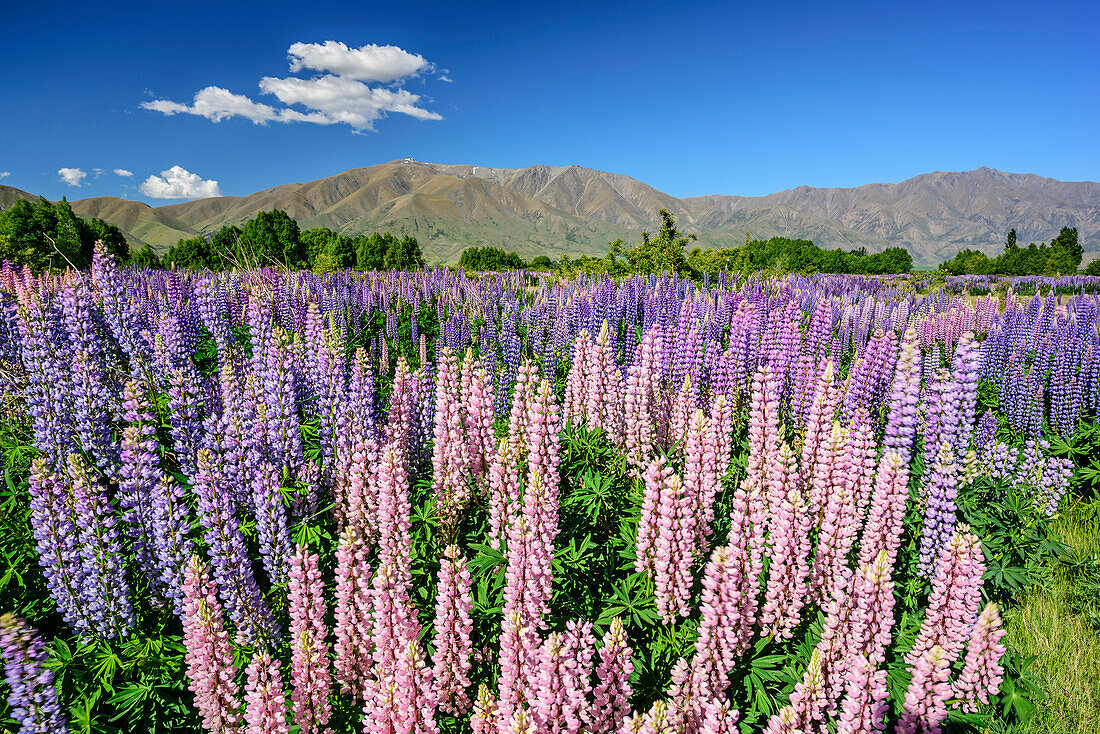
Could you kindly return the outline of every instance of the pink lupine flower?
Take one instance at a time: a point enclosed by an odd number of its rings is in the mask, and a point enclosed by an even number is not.
[[[489,505],[489,546],[495,549],[499,549],[509,527],[514,520],[514,516],[519,512],[519,471],[515,457],[515,452],[511,450],[508,438],[502,438],[495,456],[489,467],[487,486]]]
[[[866,513],[873,487],[877,457],[877,447],[874,435],[875,427],[865,409],[861,408],[854,413],[850,426],[848,449],[849,478],[852,488],[857,514],[861,522]]]
[[[825,714],[826,702],[823,690],[823,685],[821,655],[819,649],[815,648],[811,654],[810,660],[802,680],[795,687],[788,705],[769,718],[766,734],[775,734],[816,733],[826,731],[825,723]]]
[[[575,621],[569,633],[551,632],[539,650],[538,672],[533,683],[532,715],[539,731],[549,734],[574,734],[580,731],[587,717],[587,680],[590,674],[591,648],[590,623],[585,623],[587,630],[579,630]]]
[[[845,695],[838,719],[837,734],[871,734],[884,731],[886,717],[889,712],[887,682],[887,670],[877,669],[862,655],[856,655],[852,663],[845,688]]]
[[[710,521],[713,516],[713,502],[719,488],[717,437],[711,428],[710,421],[701,410],[697,410],[692,414],[684,448],[684,483],[690,504],[690,511],[695,531],[694,542],[702,549],[706,549],[706,539],[711,534]]]
[[[940,648],[948,666],[957,659],[969,635],[981,601],[981,588],[985,565],[980,542],[967,525],[960,524],[939,557],[926,612],[918,635],[905,660],[911,665],[916,665],[923,655],[934,646]]]
[[[642,718],[641,724],[638,730],[641,734],[671,734],[676,730],[673,725],[674,713],[665,701],[657,700]]]
[[[332,686],[328,663],[328,647],[326,637],[324,587],[318,567],[318,555],[310,553],[305,545],[299,544],[292,559],[289,577],[288,600],[290,623],[292,700],[293,719],[303,734],[321,734],[331,715],[331,707],[328,699]],[[348,592],[346,587],[341,590],[338,585],[338,594]]]
[[[342,690],[355,700],[359,699],[370,663],[370,646],[372,606],[368,549],[360,533],[352,526],[347,526],[341,536],[336,550],[335,627],[335,678]]]
[[[888,565],[894,565],[902,534],[906,501],[908,497],[908,470],[901,462],[901,457],[896,451],[886,450],[880,458],[867,517],[861,536],[858,562],[861,566],[870,563],[881,549],[886,551]]]
[[[261,648],[254,656],[246,671],[246,686],[244,719],[246,725],[243,734],[286,734],[289,730],[286,719],[287,709],[279,662],[273,661],[265,646]]]
[[[619,617],[614,617],[603,639],[603,645],[599,652],[600,661],[596,669],[597,684],[594,690],[588,731],[592,734],[612,734],[618,731],[630,710],[629,701],[632,691],[629,680],[633,670],[631,659],[632,651],[628,644],[627,634]]]
[[[894,590],[885,550],[877,556],[875,563],[861,567],[848,585],[837,588],[825,607],[826,619],[818,647],[821,652],[823,687],[827,711],[833,714],[860,657],[866,659],[873,670],[885,661],[885,653],[891,639],[891,629],[893,624]]]
[[[687,495],[681,478],[659,460],[655,460],[646,474],[647,494],[651,491],[648,485],[655,484],[658,499],[651,516],[646,517],[644,504],[640,526],[645,523],[651,546],[645,549],[646,557],[635,561],[652,570],[658,612],[667,624],[689,613],[687,606],[692,584],[691,569],[695,539],[693,519],[691,512],[691,498]]]
[[[624,412],[627,458],[639,469],[645,467],[655,442],[664,442],[666,432],[665,427],[659,419],[660,381],[658,358],[662,348],[661,343],[660,327],[653,327],[644,334],[638,348],[635,364],[629,366],[624,398]]]
[[[746,466],[746,475],[741,486],[755,490],[763,487],[766,479],[766,470],[769,453],[773,451],[779,436],[779,385],[770,367],[765,366],[757,370],[754,375],[748,421],[749,453]]]
[[[495,700],[486,684],[482,683],[479,687],[478,693],[473,705],[470,721],[472,734],[497,734],[497,709]]]
[[[769,496],[780,498],[772,506],[768,538],[769,575],[759,621],[763,635],[775,635],[778,639],[789,639],[800,622],[800,612],[806,601],[809,570],[811,520],[798,486],[794,454],[784,441],[780,443],[776,470],[770,472]]]
[[[493,399],[488,371],[483,360],[474,360],[472,350],[468,350],[462,366],[461,415],[467,438],[467,452],[469,457],[471,473],[479,479],[484,477],[496,447],[494,436],[494,422]]]
[[[375,499],[372,492],[373,469],[377,462],[377,451],[372,442],[368,443],[362,431],[352,427],[350,431],[349,458],[347,465],[346,493],[344,497],[340,513],[342,522],[353,526],[367,539],[373,536],[375,521]]]
[[[533,398],[537,383],[536,374],[530,363],[525,361],[519,368],[513,389],[512,404],[510,409],[508,435],[509,445],[514,457],[519,461],[526,457],[527,447],[528,424],[530,419],[530,408],[529,404]]]
[[[960,700],[959,706],[966,712],[976,712],[979,703],[985,705],[1000,688],[1004,673],[1001,660],[1006,650],[1001,640],[1007,632],[1003,628],[996,604],[991,601],[979,616],[969,638],[963,669],[953,687],[952,697]]]
[[[951,688],[949,682],[950,668],[949,655],[943,648],[935,645],[921,652],[913,666],[912,678],[904,700],[904,707],[896,728],[897,734],[937,734],[942,731],[941,725],[948,713],[947,702],[951,694]]]
[[[605,319],[596,341],[592,363],[593,371],[596,377],[596,389],[590,388],[587,404],[597,408],[598,412],[595,416],[598,427],[602,428],[613,443],[620,447],[625,444],[625,435],[623,405],[624,388],[622,374],[617,363],[615,351],[610,334],[609,323]]]
[[[711,406],[710,421],[710,428],[715,435],[713,440],[716,446],[718,460],[717,469],[719,477],[724,476],[728,471],[731,458],[734,417],[734,408],[730,398],[724,395],[719,395],[714,400]]]
[[[685,658],[680,657],[675,663],[670,674],[670,685],[667,692],[667,709],[665,727],[670,731],[696,733],[701,726],[706,702],[710,697],[702,670],[698,669],[694,660],[690,662]]]
[[[700,612],[701,617],[692,666],[699,682],[697,696],[700,701],[722,696],[729,684],[729,675],[752,639],[758,589],[758,581],[753,572],[759,573],[759,560],[741,557],[751,553],[750,549],[735,540],[736,545],[715,548],[706,567],[702,581],[703,588]]]
[[[412,428],[418,377],[408,367],[404,357],[399,355],[390,396],[390,406],[384,436],[385,443],[396,447],[400,455],[400,463],[403,468],[407,466],[410,433]]]
[[[838,391],[834,384],[834,369],[832,361],[827,360],[818,379],[806,425],[805,436],[802,449],[800,465],[805,486],[811,486],[813,479],[813,473],[818,465],[818,454],[826,444],[831,434],[839,400]],[[816,514],[821,508],[814,502],[810,503],[811,514]]]
[[[585,329],[581,329],[574,340],[572,360],[569,373],[566,379],[562,410],[563,418],[576,426],[586,425],[586,407],[585,403],[587,391],[586,383],[589,369],[587,356],[592,344],[589,332]]]
[[[654,425],[655,419],[651,412],[651,406],[649,401],[651,377],[648,373],[649,366],[642,364],[628,366],[626,386],[624,392],[624,424],[626,457],[634,466],[644,466],[657,439],[656,429]]]
[[[443,347],[437,367],[432,461],[433,467],[433,478],[432,487],[441,524],[444,528],[451,528],[456,524],[469,499],[470,494],[468,446],[463,431],[461,409],[458,397],[459,387],[459,375],[454,353],[449,347]]]
[[[460,549],[452,543],[444,551],[440,566],[435,615],[435,656],[433,674],[440,710],[455,715],[464,714],[469,707],[470,701],[466,689],[471,685],[468,674],[471,666],[472,643],[470,635],[472,631],[471,608],[471,578],[467,565]]]
[[[813,465],[808,467],[804,463],[800,467],[806,491],[806,499],[811,517],[815,518],[815,526],[819,527],[823,521],[830,501],[838,502],[832,495],[848,486],[847,468],[847,453],[848,431],[841,426],[839,422],[834,421],[829,432],[814,455]],[[836,506],[843,508],[843,502]]]
[[[507,717],[506,722],[500,729],[500,734],[534,734],[538,729],[533,717],[523,706],[517,708]]]
[[[657,457],[649,461],[643,480],[642,505],[638,525],[635,546],[635,570],[640,573],[646,570],[652,570],[654,566],[654,546],[658,532],[659,510],[665,485],[673,470]]]
[[[505,609],[499,645],[499,663],[501,672],[498,680],[499,696],[496,715],[499,722],[510,722],[515,712],[530,704],[534,697],[532,689],[538,669],[539,651],[539,636],[530,624],[525,624],[520,609]]]
[[[197,555],[192,557],[184,574],[183,595],[183,636],[187,677],[205,730],[213,734],[236,731],[241,723],[240,689],[236,679],[232,647],[225,626],[223,610],[207,566]]]
[[[697,400],[697,386],[688,375],[686,376],[680,389],[673,398],[664,448],[670,448],[674,445],[678,445],[682,448],[686,440],[690,417],[696,408]]]
[[[547,546],[547,552],[552,554],[554,540],[558,531],[559,509],[560,418],[557,401],[547,380],[540,380],[529,405],[529,419],[527,423],[527,443],[528,475],[527,490],[524,496],[524,510],[537,534]]]
[[[740,712],[730,707],[728,701],[721,700],[708,702],[705,707],[702,724],[699,730],[700,734],[739,734],[737,723],[740,717]]]
[[[379,665],[375,667],[376,676],[372,676],[367,683],[364,694],[363,721],[365,734],[392,734],[396,732],[407,732],[419,734],[434,734],[439,731],[435,719],[435,699],[431,684],[431,671],[425,667],[423,653],[414,638],[401,645],[390,671],[378,675]]]
[[[377,503],[378,555],[381,561],[395,561],[407,572],[408,560],[411,550],[410,524],[411,510],[408,477],[403,465],[400,447],[391,443],[383,449],[377,469]]]
[[[811,574],[811,586],[814,597],[819,601],[831,598],[837,589],[845,586],[853,574],[846,561],[860,528],[862,519],[855,504],[855,482],[852,477],[855,472],[846,448],[848,436],[848,431],[835,424],[827,450],[819,456],[833,458],[828,474],[819,461],[819,469],[814,473],[815,496],[824,500],[817,549]]]

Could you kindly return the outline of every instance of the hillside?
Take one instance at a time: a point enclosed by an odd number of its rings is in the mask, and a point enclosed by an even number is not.
[[[72,201],[75,212],[113,222],[137,243],[148,243],[161,252],[182,237],[211,233],[226,224],[239,224],[262,210],[285,209],[304,229],[323,225],[350,235],[385,230],[416,236],[429,261],[455,262],[462,249],[471,245],[498,245],[528,258],[541,254],[603,254],[610,238],[635,239],[643,229],[655,229],[659,208],[670,209],[683,230],[697,232],[701,247],[741,244],[747,231],[755,237],[783,236],[810,239],[822,247],[865,248],[872,252],[899,245],[911,250],[917,267],[932,267],[964,247],[999,253],[1008,229],[1016,227],[1020,243],[1051,240],[1063,226],[1077,226],[1086,251],[1100,251],[1100,183],[1064,182],[1029,174],[1014,174],[983,168],[968,172],[938,172],[920,175],[899,183],[879,183],[850,188],[817,188],[805,186],[760,197],[716,195],[677,199],[629,176],[573,166],[536,165],[518,169],[499,169],[468,165],[431,164],[406,159],[347,171],[312,182],[280,185],[245,196],[225,196],[154,207],[110,196]],[[30,194],[0,185],[0,208]]]

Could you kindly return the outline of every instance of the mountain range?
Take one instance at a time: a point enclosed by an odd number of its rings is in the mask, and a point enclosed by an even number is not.
[[[973,171],[925,173],[898,183],[878,183],[849,188],[800,187],[760,197],[722,195],[676,198],[628,176],[575,166],[535,165],[518,169],[427,163],[406,159],[347,171],[308,183],[285,184],[244,196],[223,196],[152,207],[144,203],[115,197],[94,197],[70,202],[80,216],[99,217],[119,227],[136,247],[146,243],[161,253],[181,238],[211,234],[225,224],[239,224],[264,210],[283,209],[305,229],[322,225],[349,235],[384,230],[417,237],[427,261],[455,262],[464,247],[489,244],[530,257],[605,253],[608,241],[618,237],[633,242],[643,230],[655,231],[661,207],[671,210],[681,231],[697,233],[702,248],[743,244],[748,233],[757,238],[776,236],[810,239],[821,247],[877,251],[898,245],[910,250],[916,267],[933,267],[965,247],[999,254],[1009,228],[1016,228],[1020,243],[1050,241],[1063,226],[1077,227],[1086,252],[1100,252],[1100,182],[1064,182],[1031,174],[1008,173],[984,167]],[[32,194],[11,187],[0,186],[0,209]]]

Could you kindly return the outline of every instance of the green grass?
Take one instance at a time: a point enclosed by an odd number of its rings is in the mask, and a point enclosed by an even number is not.
[[[1020,605],[1006,612],[1007,641],[1027,656],[1036,656],[1031,669],[1044,690],[1045,698],[1037,703],[1037,713],[1020,730],[1029,734],[1093,734],[1100,731],[1100,630],[1096,627],[1100,618],[1100,587],[1088,587],[1087,582],[1096,583],[1100,567],[1100,555],[1100,498],[1072,505],[1056,520],[1055,531],[1060,540],[1072,548],[1071,558],[1084,562],[1059,563],[1048,569],[1044,579],[1024,596]]]

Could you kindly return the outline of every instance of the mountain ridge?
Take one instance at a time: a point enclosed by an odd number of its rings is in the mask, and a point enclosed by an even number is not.
[[[1032,174],[1009,173],[986,167],[968,171],[933,171],[898,182],[831,188],[801,186],[758,197],[718,194],[676,198],[628,175],[574,166],[535,165],[511,169],[462,164],[426,163],[407,158],[344,171],[312,182],[279,184],[245,196],[223,196],[155,206],[116,197],[95,197],[69,202],[80,216],[97,216],[120,227],[136,245],[149,244],[161,252],[182,237],[209,235],[225,224],[239,224],[264,209],[283,208],[304,229],[323,225],[349,235],[385,229],[417,237],[428,261],[455,262],[464,247],[489,244],[518,252],[522,256],[604,254],[611,238],[637,239],[641,231],[656,229],[659,208],[670,209],[682,231],[697,232],[702,248],[740,245],[748,233],[756,237],[783,236],[810,239],[822,247],[864,248],[873,252],[897,245],[909,249],[917,267],[933,267],[965,247],[998,254],[1008,229],[1016,227],[1020,243],[1050,241],[1063,226],[1076,226],[1086,251],[1100,252],[1100,182],[1064,182]],[[20,198],[38,198],[12,187],[0,186],[0,209]]]

